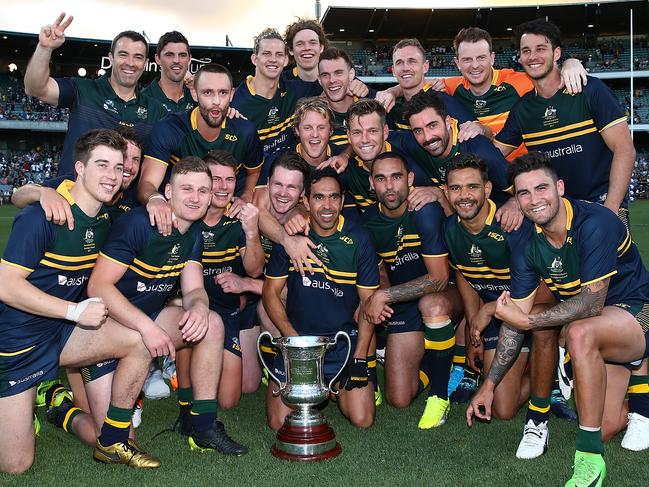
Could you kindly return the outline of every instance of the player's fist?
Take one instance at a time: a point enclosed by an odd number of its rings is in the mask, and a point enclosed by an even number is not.
[[[168,334],[156,325],[154,323],[153,326],[149,327],[141,333],[142,339],[152,358],[168,355],[175,361],[175,348],[171,339]]]
[[[65,20],[65,13],[61,13],[54,22],[53,24],[49,24],[41,28],[39,36],[39,46],[46,49],[54,50],[61,46],[65,41],[65,31],[72,21],[74,17],[70,16]]]
[[[66,318],[71,321],[73,321],[84,327],[97,328],[101,326],[105,321],[108,315],[108,309],[100,298],[90,298],[74,305],[68,306],[68,312]]]
[[[238,218],[242,224],[242,228],[247,238],[257,237],[258,233],[259,210],[256,206],[251,203],[243,203],[242,207],[238,214]]]

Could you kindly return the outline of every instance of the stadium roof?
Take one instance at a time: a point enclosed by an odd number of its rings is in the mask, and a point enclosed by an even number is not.
[[[410,8],[398,7],[394,8],[384,7],[368,8],[330,5],[322,18],[323,25],[333,41],[360,40],[398,39],[405,37],[417,37],[421,39],[451,39],[462,27],[477,26],[487,29],[494,37],[511,37],[510,29],[531,18],[546,16],[561,28],[564,37],[579,37],[590,32],[595,35],[629,35],[629,9],[634,9],[634,34],[648,34],[649,2],[642,0],[619,2],[563,2],[525,2],[517,3],[518,7],[505,7],[513,2],[455,0],[453,8],[433,6],[436,2],[426,2],[429,8],[411,8],[422,3],[410,1]],[[394,1],[381,3],[398,4]],[[525,8],[521,3],[531,4]],[[470,5],[475,7],[461,8]],[[554,5],[541,5],[550,3]]]

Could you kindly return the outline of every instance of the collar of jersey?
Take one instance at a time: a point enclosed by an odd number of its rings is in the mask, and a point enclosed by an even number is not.
[[[194,130],[198,130],[197,118],[199,114],[199,108],[197,105],[190,113],[190,123],[193,131]],[[222,124],[221,125],[221,129],[227,128],[226,127],[226,125],[227,115],[226,115],[223,120]]]
[[[302,145],[301,143],[297,143],[295,150],[297,154],[302,155]],[[331,149],[329,145],[327,143],[326,154],[328,158],[331,157]]]
[[[75,182],[68,179],[64,179],[59,185],[56,190],[60,195],[64,197],[71,207],[73,205],[76,203],[73,196],[70,194],[70,190],[74,187]]]
[[[107,93],[108,97],[114,100],[117,100],[123,103],[128,103],[133,100],[137,100],[139,95],[139,89],[136,87],[134,94],[132,98],[126,101],[119,97],[114,90],[109,81],[109,76],[110,75],[106,74],[102,76],[96,81],[101,84],[103,89]]]
[[[341,232],[343,228],[345,221],[344,217],[341,213],[339,216],[338,223],[336,228],[337,232]],[[307,221],[310,226],[311,219],[310,215]],[[309,233],[313,232],[313,233],[317,235],[314,230],[311,229]],[[326,237],[320,237],[323,238],[328,238]]]
[[[573,208],[571,202],[566,198],[561,198],[562,201],[566,209],[567,216],[566,221],[566,230],[570,231],[572,227],[573,220],[574,214]],[[535,228],[537,233],[542,233],[542,228],[535,223]]]

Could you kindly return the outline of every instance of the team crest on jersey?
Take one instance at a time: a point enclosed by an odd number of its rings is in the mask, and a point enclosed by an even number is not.
[[[107,99],[103,102],[103,106],[104,110],[111,112],[115,114],[118,114],[118,110],[116,108],[113,100]]]
[[[92,229],[88,228],[85,233],[85,235],[84,239],[87,244],[91,244],[94,243],[94,233]]]
[[[202,232],[203,240],[206,241],[207,241],[213,238],[214,237],[214,233],[210,231],[204,231]]]
[[[553,106],[548,106],[545,110],[543,118],[544,120],[544,124],[545,126],[549,126],[554,125],[558,123],[557,113],[557,109]]]
[[[563,265],[562,261],[560,257],[556,257],[553,261],[551,265],[551,269],[556,272],[562,272],[563,270]]]
[[[185,111],[187,111],[193,108],[193,104],[190,102],[188,102],[185,106]]]
[[[177,255],[180,248],[180,244],[178,243],[171,248],[170,254],[175,255]]]
[[[141,119],[145,119],[147,118],[147,114],[148,112],[146,108],[142,106],[138,106],[136,113],[137,117]]]
[[[327,247],[323,244],[321,243],[316,247],[315,252],[316,256],[324,263],[329,264],[330,260],[328,255],[329,251]]]
[[[479,99],[475,101],[475,108],[480,109],[485,108],[487,104],[486,100]]]
[[[267,119],[268,123],[273,124],[275,124],[279,122],[279,116],[278,118],[279,108],[275,106],[274,106],[272,107],[271,107],[268,113]]]
[[[473,258],[480,258],[482,253],[482,250],[475,244],[474,243],[471,247],[470,252],[470,256]]]

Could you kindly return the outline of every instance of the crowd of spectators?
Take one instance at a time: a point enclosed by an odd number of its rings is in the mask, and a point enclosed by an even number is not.
[[[631,199],[649,198],[649,153],[641,153],[639,150],[638,153],[635,164],[630,187],[630,191]]]
[[[56,174],[57,166],[61,154],[62,146],[58,146],[50,149],[38,148],[27,151],[0,151],[0,191],[2,194],[4,204],[7,200],[11,195],[13,189],[29,183],[40,183],[46,179],[53,177]]]
[[[8,86],[0,86],[0,120],[18,120],[41,121],[67,121],[69,116],[69,109],[55,108],[43,103],[32,97],[28,97],[24,92],[24,88],[18,84]]]

